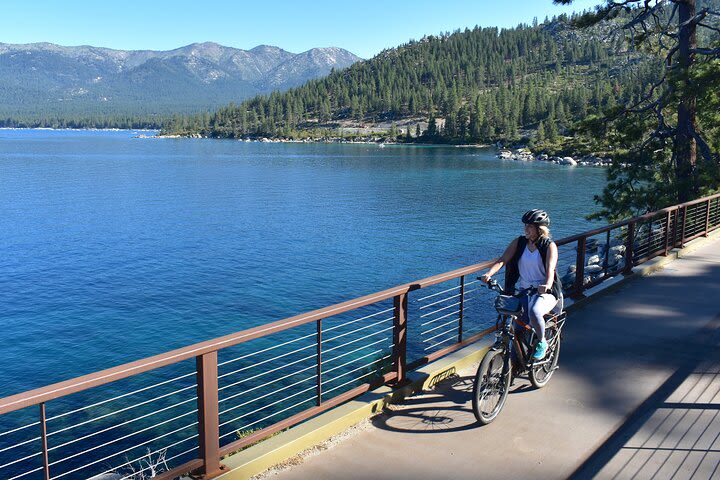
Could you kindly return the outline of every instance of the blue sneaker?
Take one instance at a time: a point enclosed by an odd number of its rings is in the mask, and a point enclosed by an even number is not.
[[[532,358],[535,360],[542,360],[545,356],[547,351],[547,347],[548,347],[547,341],[543,340],[542,342],[537,343],[535,350],[535,351]]]

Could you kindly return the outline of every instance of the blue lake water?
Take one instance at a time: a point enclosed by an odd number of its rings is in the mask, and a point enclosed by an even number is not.
[[[589,228],[584,216],[595,209],[592,198],[605,184],[605,170],[497,160],[492,149],[441,147],[250,143],[217,140],[132,138],[133,132],[0,130],[0,334],[3,352],[0,356],[0,397],[134,360],[498,256],[511,238],[521,233],[520,215],[529,208],[545,207],[551,214],[556,239]]]

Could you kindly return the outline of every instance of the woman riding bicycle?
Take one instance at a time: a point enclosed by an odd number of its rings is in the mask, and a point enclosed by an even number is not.
[[[487,283],[496,272],[505,266],[505,291],[510,295],[518,288],[525,316],[529,317],[530,324],[539,340],[532,358],[542,360],[545,356],[548,346],[545,336],[545,315],[557,307],[562,308],[562,286],[556,271],[558,252],[556,244],[551,240],[549,230],[550,218],[544,210],[535,209],[527,212],[521,217],[524,227],[524,235],[514,239],[508,246],[500,259],[490,267],[487,273],[481,276],[481,280]]]

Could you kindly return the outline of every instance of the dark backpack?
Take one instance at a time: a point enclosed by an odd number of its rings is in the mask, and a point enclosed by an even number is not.
[[[515,293],[515,286],[520,276],[518,264],[519,260],[527,245],[527,239],[523,236],[518,236],[517,247],[510,262],[505,267],[505,291],[509,294]],[[546,237],[541,237],[537,243],[537,247],[540,253],[544,267],[546,265],[548,248],[553,241]],[[562,285],[556,266],[553,284],[551,292],[559,301],[562,297]]]

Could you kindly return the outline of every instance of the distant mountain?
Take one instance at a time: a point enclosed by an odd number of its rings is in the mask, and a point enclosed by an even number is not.
[[[333,69],[345,68],[362,59],[341,48],[316,48],[296,55],[277,47],[262,45],[247,51],[207,42],[193,44],[169,51],[128,51],[88,46],[69,47],[46,43],[17,45],[0,43],[0,118],[26,115],[127,115],[185,113],[205,110],[276,90],[285,90],[326,75]]]

